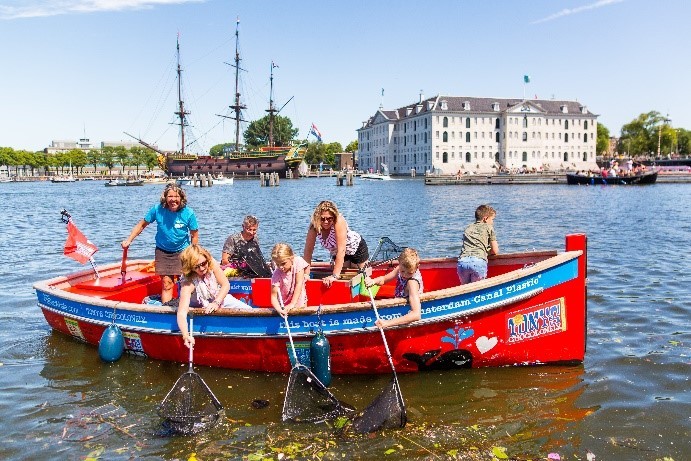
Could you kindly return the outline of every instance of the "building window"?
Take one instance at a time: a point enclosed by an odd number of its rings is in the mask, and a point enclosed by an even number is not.
[[[527,152],[524,151],[522,154],[522,160],[523,162],[527,162],[528,158],[528,156]]]
[[[443,152],[442,157],[443,157],[442,160],[443,163],[448,163],[448,154],[447,152]]]
[[[528,121],[527,116],[524,116],[523,119],[523,125],[522,123],[523,128],[527,128],[528,126]]]
[[[499,129],[500,127],[500,119],[498,118],[496,118],[495,123],[495,129]]]
[[[469,143],[470,141],[470,132],[466,132],[465,139],[465,141]]]
[[[587,142],[588,140],[588,134],[586,133],[584,133],[584,142]]]
[[[587,161],[587,152],[583,152],[583,160],[584,162]]]
[[[564,136],[564,142],[568,142],[569,138],[569,137],[568,133],[565,133]]]
[[[470,117],[469,117],[467,118],[466,119],[466,128],[470,128],[470,122],[471,124]]]
[[[523,132],[522,135],[522,140],[525,142],[527,142],[528,138],[527,132]]]
[[[588,128],[588,122],[586,119],[584,122],[584,129],[587,130]]]
[[[564,161],[568,161],[568,152],[564,152],[563,159]]]
[[[444,131],[446,132],[443,132],[442,139],[443,142],[448,142],[448,132]]]
[[[444,116],[446,117],[443,117],[443,126],[444,128],[448,127],[448,117]]]
[[[500,134],[501,133],[497,132],[495,134],[495,142],[498,143],[500,142]]]
[[[569,121],[567,120],[565,120],[565,129],[568,129],[569,127]]]

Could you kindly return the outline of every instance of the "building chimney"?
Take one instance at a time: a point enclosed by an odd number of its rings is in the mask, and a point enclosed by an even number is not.
[[[424,98],[423,91],[421,88],[419,95],[419,103],[422,103]]]

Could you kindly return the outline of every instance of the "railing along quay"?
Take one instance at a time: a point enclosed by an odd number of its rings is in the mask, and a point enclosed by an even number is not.
[[[566,184],[566,176],[563,172],[559,174],[543,173],[534,174],[528,173],[526,174],[513,174],[483,175],[479,174],[456,176],[458,175],[425,175],[425,185],[472,185],[495,184]]]

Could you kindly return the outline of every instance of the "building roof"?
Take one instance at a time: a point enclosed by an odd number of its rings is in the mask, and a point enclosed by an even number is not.
[[[392,110],[386,110],[380,109],[364,123],[362,129],[367,128],[375,124],[387,121],[392,122],[414,117],[427,112],[440,112],[495,113],[500,114],[509,111],[513,108],[526,104],[547,115],[585,115],[593,117],[598,116],[588,110],[586,106],[577,101],[559,100],[490,98],[476,97],[439,95]],[[447,109],[442,109],[444,101]],[[493,107],[498,103],[498,111]],[[562,109],[566,107],[566,113]],[[464,108],[467,103],[468,109]]]

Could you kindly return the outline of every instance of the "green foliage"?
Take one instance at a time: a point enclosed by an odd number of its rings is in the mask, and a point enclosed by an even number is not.
[[[669,120],[656,111],[640,114],[639,117],[622,127],[620,141],[618,149],[618,153],[626,153],[632,156],[646,155],[651,156],[656,156],[659,148],[661,155],[669,154],[674,148],[677,136],[677,132],[669,124]]]
[[[256,147],[268,145],[269,137],[269,114],[261,119],[251,122],[244,133],[245,142],[249,146]],[[287,117],[276,115],[274,118],[273,135],[274,145],[279,147],[290,145],[292,141],[298,134],[299,130],[293,127],[292,121]]]
[[[209,154],[213,157],[224,157],[224,151],[231,151],[231,152],[235,150],[235,143],[224,143],[222,144],[218,144],[213,146],[210,150]],[[238,147],[242,149],[242,145]]]
[[[597,155],[602,155],[608,152],[609,146],[609,142],[610,134],[608,129],[602,124],[598,122],[597,124],[597,128],[596,151]]]
[[[346,147],[344,151],[354,153],[352,152],[357,152],[359,146],[357,140],[353,140],[355,141],[351,141]]]

